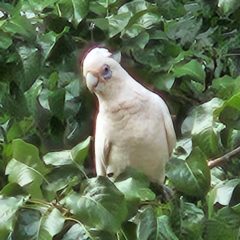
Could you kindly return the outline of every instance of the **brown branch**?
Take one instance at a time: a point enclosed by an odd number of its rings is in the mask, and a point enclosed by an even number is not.
[[[230,158],[234,156],[238,153],[240,153],[240,145],[239,147],[220,157],[208,162],[208,165],[210,169],[211,169],[220,165],[224,163],[225,162],[229,161]]]

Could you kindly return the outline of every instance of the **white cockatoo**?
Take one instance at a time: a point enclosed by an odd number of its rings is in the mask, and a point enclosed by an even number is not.
[[[128,167],[135,168],[145,173],[152,182],[163,184],[165,176],[165,165],[169,159],[176,142],[176,138],[170,114],[168,108],[162,98],[145,87],[131,77],[114,57],[114,55],[105,48],[97,47],[90,50],[82,61],[83,73],[88,89],[92,92],[96,94],[99,104],[99,109],[96,120],[95,137],[95,157],[96,171],[97,175],[107,176],[113,181]]]

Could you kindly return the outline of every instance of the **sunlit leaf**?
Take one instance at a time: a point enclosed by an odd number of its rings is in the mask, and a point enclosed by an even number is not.
[[[236,186],[240,184],[240,180],[238,179],[234,179],[224,182],[222,182],[216,185],[213,189],[210,194],[214,194],[214,198],[213,203],[214,204],[218,203],[224,206],[230,205],[228,204],[230,203],[232,196],[233,192],[236,187]]]
[[[17,218],[17,217],[16,213],[21,206],[23,206],[24,202],[24,198],[22,196],[16,197],[3,197],[1,194],[0,199],[0,223],[1,239],[6,239],[10,232],[14,228],[14,224]]]
[[[37,197],[42,198],[41,193],[40,186],[45,178],[44,179],[44,175],[49,171],[45,166],[39,157],[38,149],[34,146],[23,141],[19,139],[14,140],[12,145],[13,153],[13,157],[6,167],[6,175],[9,175],[9,181],[13,183],[17,183],[21,186],[24,186],[27,191],[33,196],[31,197]]]

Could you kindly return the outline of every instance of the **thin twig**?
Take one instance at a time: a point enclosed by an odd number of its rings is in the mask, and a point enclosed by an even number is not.
[[[211,169],[218,166],[227,161],[232,157],[236,155],[238,153],[240,153],[240,145],[239,147],[220,157],[208,162],[208,165],[210,169]]]

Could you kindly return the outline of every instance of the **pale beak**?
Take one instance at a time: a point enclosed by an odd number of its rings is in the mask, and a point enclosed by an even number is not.
[[[88,72],[86,76],[86,84],[88,88],[92,93],[97,86],[98,84],[98,77],[94,76],[92,73]]]

